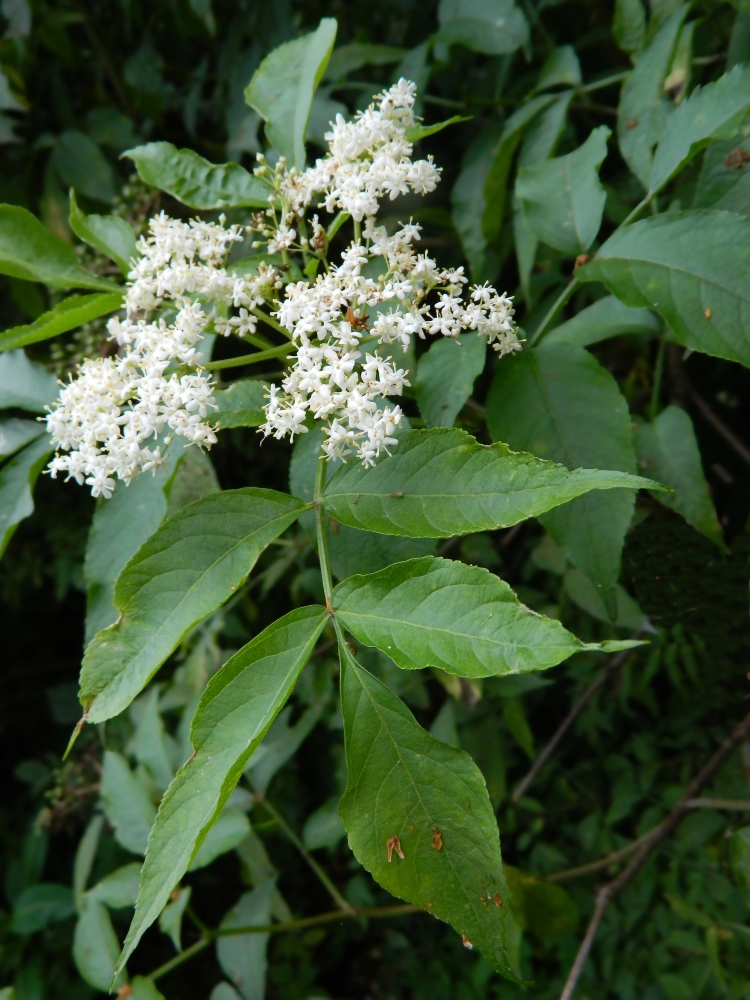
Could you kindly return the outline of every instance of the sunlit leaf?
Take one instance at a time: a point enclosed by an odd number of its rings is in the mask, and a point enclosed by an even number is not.
[[[123,295],[119,291],[78,296],[71,296],[61,301],[51,310],[42,314],[33,323],[8,329],[0,333],[0,351],[6,351],[49,339],[74,329],[93,320],[118,310],[122,307]]]

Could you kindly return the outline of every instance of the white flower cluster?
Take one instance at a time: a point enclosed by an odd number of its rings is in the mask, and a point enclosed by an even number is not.
[[[215,430],[206,420],[210,408],[215,408],[210,378],[196,370],[183,373],[181,366],[194,370],[203,358],[197,348],[211,321],[217,333],[254,332],[256,319],[249,311],[263,300],[263,293],[278,285],[278,276],[269,268],[250,278],[232,277],[223,266],[229,245],[242,238],[238,228],[195,221],[187,223],[169,219],[163,213],[150,221],[149,234],[138,242],[141,256],[132,269],[125,303],[128,319],[111,318],[107,328],[118,349],[116,356],[84,361],[75,379],[64,385],[45,422],[58,450],[49,467],[53,479],[60,473],[90,486],[93,496],[111,496],[116,477],[127,483],[142,471],[154,469],[164,460],[158,438],[165,431],[164,445],[170,444],[172,433],[205,448],[216,442]],[[139,319],[170,300],[177,307],[174,321]],[[218,312],[217,306],[239,308],[239,314],[230,318]],[[204,303],[214,303],[211,312],[204,311]]]
[[[330,152],[326,157],[317,160],[315,166],[299,174],[293,171],[286,175],[282,193],[292,211],[299,214],[310,204],[314,194],[325,194],[325,207],[330,213],[340,208],[358,221],[377,214],[380,199],[388,194],[391,200],[410,191],[423,195],[434,190],[439,180],[439,171],[431,157],[412,162],[413,145],[407,138],[405,130],[416,123],[413,110],[417,85],[402,78],[364,111],[347,123],[340,113],[327,136]]]
[[[326,423],[323,450],[329,459],[344,458],[354,450],[365,465],[372,465],[380,452],[397,443],[393,433],[402,420],[401,407],[378,406],[377,399],[402,394],[408,373],[374,350],[363,358],[359,347],[366,343],[390,344],[398,341],[405,352],[415,334],[424,340],[426,333],[455,337],[463,330],[474,330],[501,354],[521,349],[512,320],[512,300],[487,286],[475,287],[467,303],[460,296],[466,281],[462,268],[441,271],[427,253],[417,255],[410,244],[419,237],[419,227],[409,223],[391,237],[370,218],[364,231],[370,250],[355,242],[342,255],[343,264],[318,277],[313,285],[303,281],[287,285],[286,296],[276,313],[281,324],[292,333],[297,352],[295,364],[282,384],[283,394],[272,385],[262,432],[277,438],[307,432],[304,423],[308,413]],[[384,257],[388,268],[377,280],[363,276],[362,270],[370,255]],[[439,297],[432,308],[424,301],[431,291]]]

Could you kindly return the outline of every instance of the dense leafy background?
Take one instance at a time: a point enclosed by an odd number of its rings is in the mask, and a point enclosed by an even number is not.
[[[400,58],[421,85],[426,123],[457,114],[474,118],[423,141],[444,169],[443,182],[427,204],[398,203],[398,218],[412,212],[424,224],[424,242],[445,265],[468,262],[474,274],[516,294],[519,320],[530,337],[570,274],[573,253],[589,252],[603,210],[602,243],[643,194],[613,140],[596,182],[607,130],[622,130],[621,149],[635,175],[649,179],[650,149],[661,134],[660,101],[677,100],[750,55],[750,35],[741,3],[696,2],[673,59],[652,52],[653,79],[586,92],[578,84],[622,72],[659,27],[677,37],[687,12],[668,0],[652,0],[648,29],[639,3],[581,0],[463,5],[508,17],[504,33],[446,16],[457,4],[425,2],[338,3],[177,0],[87,3],[4,0],[0,61],[9,86],[0,90],[0,201],[29,208],[70,244],[68,186],[88,212],[118,210],[135,223],[159,208],[185,215],[185,207],[134,180],[121,152],[151,139],[192,148],[213,162],[251,160],[259,147],[258,120],[243,102],[243,91],[265,53],[331,15],[339,20],[338,44],[397,46],[388,63],[333,62],[308,132],[312,152],[338,102],[351,111],[391,78]],[[576,450],[603,455],[600,468],[662,469],[685,409],[692,419],[719,524],[701,496],[673,512],[649,497],[610,506],[574,501],[575,532],[555,514],[508,531],[472,534],[444,553],[498,573],[530,607],[555,616],[584,640],[629,635],[646,613],[659,631],[587,708],[564,745],[518,805],[511,791],[602,661],[584,653],[539,677],[461,681],[431,672],[400,672],[374,652],[361,657],[438,737],[472,752],[487,781],[511,870],[548,875],[614,851],[656,824],[746,705],[749,467],[706,418],[695,393],[740,437],[748,432],[750,377],[741,365],[656,340],[661,326],[645,308],[624,317],[601,299],[596,323],[561,326],[533,355],[486,366],[463,406],[478,369],[464,357],[454,398],[429,398],[430,370],[457,372],[446,342],[422,357],[410,414],[432,426],[459,425],[475,434],[577,466]],[[4,687],[0,711],[6,774],[2,794],[3,911],[0,920],[0,987],[15,983],[17,1000],[92,997],[71,961],[75,900],[57,887],[73,885],[73,859],[101,791],[108,813],[88,887],[142,855],[154,804],[122,798],[126,758],[148,770],[157,795],[168,783],[185,737],[179,715],[218,664],[280,615],[321,599],[319,574],[305,521],[262,556],[251,584],[187,640],[168,669],[161,704],[149,693],[134,711],[87,732],[68,763],[59,762],[78,710],[75,694],[83,641],[87,587],[91,607],[107,573],[83,560],[94,504],[85,492],[40,478],[33,513],[13,536],[0,569]],[[746,902],[729,869],[728,833],[744,824],[742,812],[696,809],[610,911],[580,988],[580,996],[665,1000],[744,996],[750,985]],[[476,998],[521,996],[442,924],[420,915],[276,936],[268,944],[268,997]],[[356,905],[389,901],[347,850],[334,809],[344,783],[342,722],[331,696],[334,666],[324,651],[305,671],[270,752],[252,776]],[[256,806],[250,818],[266,849],[221,852],[247,835],[246,802],[238,799],[221,832],[225,839],[189,878],[192,906],[210,926],[319,912],[331,903],[272,817]],[[153,521],[213,487],[289,489],[291,448],[261,446],[253,430],[225,430],[208,466],[195,462],[165,497],[161,483],[144,499]],[[538,997],[557,995],[592,904],[593,878],[565,883],[571,898],[525,894],[520,965]],[[748,214],[745,169],[721,167],[737,138],[699,155],[671,188],[662,209],[709,205]],[[159,982],[165,996],[205,998],[230,968],[247,998],[259,996],[249,939],[226,938],[216,960],[212,949]],[[360,545],[343,523],[331,539],[337,578],[353,572],[352,545],[373,572],[395,559],[435,554],[434,542],[406,539]],[[578,161],[589,199],[561,193],[559,211],[574,213],[576,236],[562,236],[538,204],[563,175],[547,160],[577,151],[597,128]],[[58,292],[1,277],[0,316],[4,330],[31,323],[57,304]],[[95,320],[52,346],[29,342],[28,355],[58,372],[102,341]],[[106,903],[121,940],[128,923],[131,883],[77,899],[89,927],[106,927]],[[620,588],[598,598],[585,573],[616,583],[617,559],[587,526],[602,517],[626,538]],[[146,973],[175,954],[167,935],[153,928],[130,963],[131,974]],[[736,754],[710,793],[718,798],[748,799],[741,759]],[[310,452],[298,448],[291,464],[292,491],[308,500]],[[604,294],[602,284],[582,284],[563,318],[574,317]],[[536,87],[539,116],[525,132],[516,108]],[[555,388],[538,411],[524,381]],[[84,260],[105,278],[115,271],[87,249]],[[3,405],[11,409],[26,383],[14,376]],[[279,880],[246,895],[271,863]],[[586,399],[596,400],[607,420],[587,419]],[[441,31],[426,64],[421,43]],[[631,439],[628,422],[655,421]],[[618,610],[620,629],[610,627],[605,605]],[[614,272],[603,279],[619,290],[626,279]],[[566,538],[567,560],[549,537]],[[609,323],[610,339],[589,336]],[[36,384],[41,411],[49,388]]]

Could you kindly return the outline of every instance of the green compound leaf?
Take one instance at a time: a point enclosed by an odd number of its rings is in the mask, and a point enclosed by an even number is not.
[[[77,968],[85,982],[102,992],[109,993],[111,987],[117,989],[127,983],[127,973],[122,973],[114,984],[115,964],[119,949],[119,942],[116,935],[106,906],[101,902],[88,898],[84,903],[82,911],[74,932],[72,955]]]
[[[90,321],[118,310],[122,307],[123,297],[121,291],[68,297],[49,311],[42,314],[31,324],[15,327],[0,333],[0,351],[6,351],[49,339],[74,329]]]
[[[628,407],[613,377],[587,351],[564,344],[542,344],[539,348],[521,353],[499,366],[487,400],[488,424],[492,438],[552,461],[560,462],[568,468],[589,467],[609,468],[632,474],[636,469]],[[592,581],[614,620],[616,613],[614,586],[618,579],[623,542],[633,514],[634,492],[621,490],[614,493],[589,493],[542,516],[542,522],[558,546]]]
[[[503,443],[483,447],[470,435],[456,428],[406,432],[393,453],[369,469],[353,462],[338,469],[325,487],[323,504],[328,514],[347,525],[386,534],[438,538],[506,527],[540,514],[592,490],[655,488],[653,481],[619,472],[584,469],[571,470],[528,454],[513,452]]]
[[[140,177],[146,183],[166,192],[190,207],[199,210],[209,210],[240,207],[268,207],[270,189],[252,174],[236,163],[212,164],[190,149],[178,149],[168,142],[153,142],[127,151],[121,155],[133,160]]]
[[[131,227],[126,220],[117,216],[86,215],[78,206],[74,190],[70,191],[70,225],[74,233],[83,241],[115,262],[125,277],[129,274],[132,266],[131,262],[138,256],[135,235]]]
[[[401,562],[368,576],[353,576],[336,587],[331,601],[339,621],[363,644],[381,649],[403,669],[420,669],[431,666],[465,677],[480,677],[541,670],[556,665],[578,651],[600,647],[583,644],[557,621],[539,614],[522,605],[509,585],[485,569],[435,557],[426,557]]]
[[[617,130],[620,149],[623,157],[630,168],[646,189],[649,189],[653,160],[653,149],[662,137],[669,116],[675,107],[664,94],[663,83],[668,73],[683,22],[689,10],[689,5],[683,4],[671,15],[640,55],[635,68],[623,86],[618,112]]]
[[[122,968],[146,929],[154,922],[198,850],[239,779],[246,764],[288,698],[300,672],[309,657],[328,616],[324,608],[314,606],[295,610],[277,621],[235,654],[209,682],[192,723],[191,740],[196,752],[181,769],[166,792],[150,836],[136,910],[118,967]]]
[[[103,721],[122,711],[140,691],[189,630],[228,599],[245,580],[263,549],[297,519],[308,506],[295,498],[270,490],[248,488],[226,491],[189,504],[167,519],[127,564],[115,584],[114,602],[121,615],[118,622],[97,634],[85,652],[81,674],[79,697],[91,722]]]
[[[259,379],[244,379],[231,383],[226,389],[215,391],[214,397],[219,409],[212,411],[210,420],[222,429],[245,426],[250,427],[260,426],[265,420],[263,408],[267,402],[267,386]]]
[[[750,154],[750,138],[746,137],[750,129],[750,124],[746,120],[739,135],[734,139],[712,143],[706,150],[701,171],[696,187],[693,207],[729,211],[744,215],[750,215],[750,174],[745,165]]]
[[[457,415],[472,392],[474,382],[484,368],[486,356],[486,340],[470,333],[461,336],[457,339],[443,338],[435,342],[419,360],[415,388],[420,411],[429,427],[451,427]]]
[[[46,433],[18,452],[0,468],[0,558],[5,551],[20,521],[31,515],[34,509],[33,496],[33,489],[37,479],[53,449],[49,437]]]
[[[456,115],[437,124],[429,125],[418,124],[405,128],[405,134],[407,141],[414,143],[439,132],[451,125],[467,121],[472,120],[472,116],[464,116]]]
[[[275,48],[262,62],[245,91],[245,101],[259,113],[266,123],[266,135],[269,141],[287,160],[288,164],[302,170],[305,165],[305,136],[314,94],[328,64],[336,37],[337,23],[334,18],[322,18],[318,30]]]
[[[605,296],[547,334],[544,339],[545,348],[553,344],[565,343],[573,347],[586,347],[604,340],[625,334],[658,335],[662,329],[662,324],[651,310],[644,308],[629,308],[613,296]]]
[[[720,547],[724,546],[723,535],[703,472],[700,453],[691,419],[685,411],[675,406],[668,406],[652,423],[639,426],[634,437],[639,467],[675,491],[669,494],[659,494],[658,499],[682,515],[688,523],[704,534]]]
[[[524,209],[526,221],[538,238],[561,252],[577,255],[588,251],[599,230],[607,194],[598,179],[598,170],[607,153],[607,140],[611,133],[605,125],[593,130],[583,145],[568,155],[519,168],[515,192]]]
[[[342,646],[342,700],[348,785],[339,807],[354,856],[386,890],[447,922],[507,978],[518,981],[508,962],[506,942],[506,913],[510,899],[503,874],[498,829],[483,776],[469,755],[429,735],[394,694],[353,659],[347,647]]]
[[[702,88],[697,87],[686,101],[678,107],[670,119],[656,149],[650,179],[650,193],[656,193],[688,162],[702,149],[714,140],[728,139],[737,134],[750,104],[750,67],[739,65],[718,80]]]
[[[750,260],[750,219],[728,212],[700,210],[691,212],[671,213],[638,222],[617,231],[603,244],[593,261],[577,269],[576,273],[581,281],[599,280],[628,306],[649,306],[661,314],[679,342],[695,350],[750,366],[750,288],[747,277]]]
[[[30,281],[38,281],[50,286],[64,288],[88,288],[107,291],[117,291],[117,286],[113,282],[90,273],[79,264],[75,252],[71,246],[48,230],[35,216],[22,207],[9,205],[0,205],[0,273]]]

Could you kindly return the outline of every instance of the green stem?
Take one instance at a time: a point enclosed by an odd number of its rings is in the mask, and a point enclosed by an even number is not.
[[[272,349],[275,345],[271,341],[259,334],[248,334],[250,333],[244,335],[243,340],[262,350]]]
[[[293,830],[274,806],[267,799],[263,798],[259,801],[275,820],[287,837],[294,845],[328,892],[335,904],[344,912],[353,913],[353,908],[341,894],[322,868],[306,849]]]
[[[219,361],[210,362],[202,366],[205,370],[217,370],[248,365],[288,355],[291,349],[288,343],[268,350]]]
[[[322,924],[348,919],[370,918],[379,919],[410,914],[418,911],[418,907],[408,904],[377,907],[351,907],[347,910],[340,909],[305,918],[275,924],[228,928],[219,928],[213,931],[209,931],[197,942],[157,969],[147,977],[152,982],[162,977],[204,949],[219,937],[267,933],[282,933],[291,932]]]
[[[263,311],[259,307],[255,307],[249,311],[263,322],[270,326],[290,341],[292,338],[292,334],[285,328],[273,317]]]
[[[333,588],[328,547],[328,540],[322,501],[323,491],[325,484],[328,464],[325,455],[320,455],[316,471],[316,476],[314,498],[316,513],[316,531],[320,564],[327,609],[332,612],[331,600]]]
[[[530,346],[537,344],[545,334],[548,328],[559,312],[569,300],[579,283],[579,279],[574,276],[555,302],[530,340]]]
[[[649,419],[652,423],[656,418],[660,408],[659,403],[663,376],[665,352],[665,343],[662,339],[659,344],[655,368],[653,388],[649,409]]]
[[[653,192],[646,195],[642,200],[629,214],[618,229],[627,225],[637,217],[641,212],[652,200],[656,192]]]
[[[632,70],[628,70],[617,73],[605,78],[580,87],[578,88],[580,92],[589,93],[626,80],[631,74]]]
[[[355,243],[361,242],[361,223],[355,219],[353,220],[354,234],[354,239]]]

